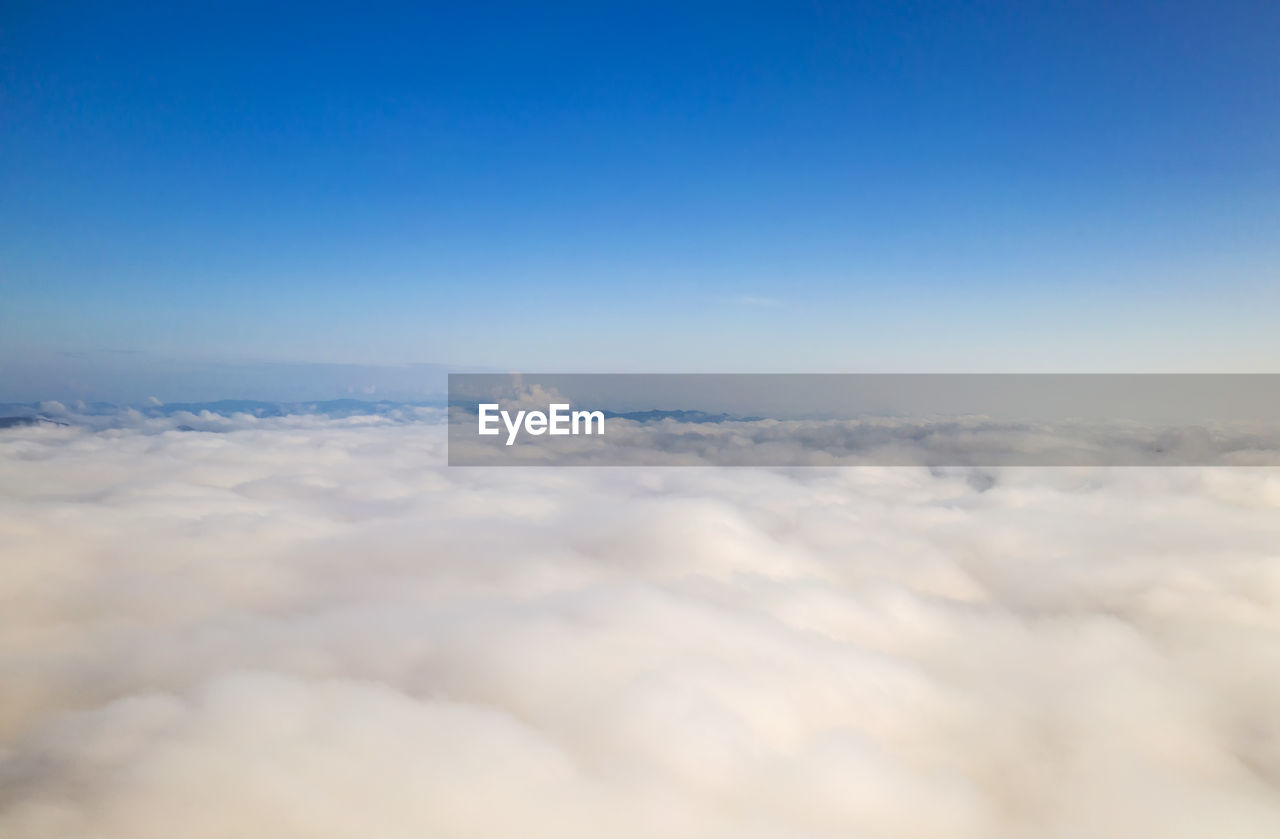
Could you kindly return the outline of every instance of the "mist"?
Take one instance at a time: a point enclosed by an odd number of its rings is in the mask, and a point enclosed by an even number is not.
[[[175,431],[177,419],[122,418],[111,428],[33,426],[0,432],[0,552],[6,559],[0,606],[0,833],[9,839],[199,837],[641,836],[823,837],[1274,836],[1280,827],[1280,471],[1248,468],[1052,469],[445,468],[441,417],[225,417],[215,431]]]

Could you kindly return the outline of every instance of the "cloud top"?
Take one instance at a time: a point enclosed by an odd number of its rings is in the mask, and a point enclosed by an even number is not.
[[[443,467],[445,436],[437,417],[195,417],[219,433],[174,430],[191,419],[128,417],[107,428],[37,425],[0,432],[0,552],[7,560],[0,600],[0,834],[8,839],[197,837],[524,836],[830,837],[1275,836],[1280,827],[1280,473],[1264,469],[468,469]]]

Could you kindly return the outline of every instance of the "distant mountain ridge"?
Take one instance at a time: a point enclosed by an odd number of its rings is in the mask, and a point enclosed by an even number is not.
[[[183,402],[152,404],[119,404],[102,402],[82,403],[50,409],[50,403],[0,403],[0,415],[7,415],[3,419],[11,419],[68,415],[105,416],[132,409],[146,417],[163,417],[181,413],[200,414],[206,412],[227,417],[238,414],[247,414],[258,417],[275,417],[293,414],[319,414],[333,416],[347,416],[382,413],[403,407],[444,407],[444,400],[413,402],[405,402],[385,400],[371,401],[344,398],[332,400],[297,402],[282,402],[226,399],[207,402]]]
[[[20,427],[27,427],[42,424],[46,424],[58,426],[69,426],[70,423],[53,419],[42,415],[32,416],[0,416],[0,429]]]
[[[366,415],[385,415],[404,408],[446,408],[446,400],[406,402],[388,400],[370,401],[349,398],[303,402],[282,402],[228,399],[205,402],[186,402],[120,405],[106,402],[79,403],[69,406],[47,403],[0,403],[0,429],[29,426],[42,422],[68,426],[74,417],[106,417],[132,410],[148,418],[171,417],[180,414],[202,415],[206,413],[222,417],[230,417],[242,414],[264,419],[294,415],[317,415],[338,418]],[[761,417],[737,417],[723,413],[714,414],[696,410],[675,410],[651,409],[640,411],[602,411],[605,417],[647,423],[669,420],[687,423],[718,423],[736,421],[758,421]],[[179,430],[193,430],[190,426],[182,425]]]

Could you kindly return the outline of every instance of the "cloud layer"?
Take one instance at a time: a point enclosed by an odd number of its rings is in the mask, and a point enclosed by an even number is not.
[[[137,415],[98,428],[37,426],[0,431],[0,672],[0,834],[7,839],[269,837],[991,837],[1272,836],[1280,834],[1280,470],[1257,469],[446,469],[443,425],[410,415],[333,419],[320,416],[143,418]]]

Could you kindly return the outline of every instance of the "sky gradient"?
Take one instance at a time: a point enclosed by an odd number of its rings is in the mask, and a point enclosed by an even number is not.
[[[170,4],[18,4],[0,11],[0,398],[27,398],[47,380],[50,398],[61,398],[77,358],[145,378],[160,365],[437,364],[458,368],[630,371],[1280,371],[1280,104],[1280,7],[1273,3],[843,3],[273,4],[170,8]]]

